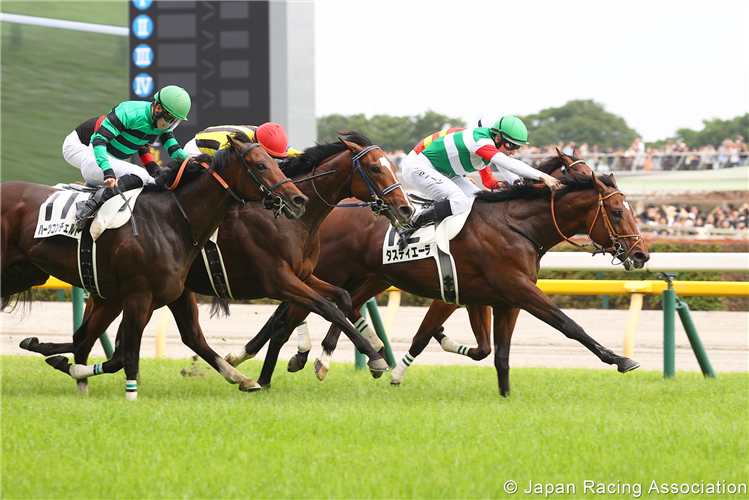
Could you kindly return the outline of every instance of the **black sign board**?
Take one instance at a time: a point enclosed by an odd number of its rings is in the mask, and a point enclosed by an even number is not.
[[[182,146],[201,130],[210,126],[229,124],[257,125],[270,120],[269,6],[267,1],[217,1],[211,2],[134,0],[129,3],[130,32],[129,36],[130,56],[129,70],[130,100],[149,99],[161,88],[167,85],[177,85],[186,89],[192,98],[192,106],[187,120],[175,130],[175,136]]]

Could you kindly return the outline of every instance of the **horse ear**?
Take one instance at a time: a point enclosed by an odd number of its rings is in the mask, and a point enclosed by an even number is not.
[[[236,138],[229,134],[227,134],[227,143],[237,149],[241,149]]]
[[[611,179],[614,183],[616,186],[617,184],[613,173],[610,173],[609,175]]]
[[[558,147],[555,147],[555,149],[559,158],[562,159],[566,156],[560,151]]]
[[[343,143],[352,153],[353,154],[357,154],[361,150],[356,148],[360,148],[355,144],[345,140],[339,137],[339,141]]]

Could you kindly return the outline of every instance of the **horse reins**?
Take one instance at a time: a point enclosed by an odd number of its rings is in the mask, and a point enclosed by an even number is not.
[[[619,258],[621,262],[624,262],[637,244],[644,241],[642,234],[624,235],[617,234],[605,210],[604,201],[605,200],[617,194],[624,196],[622,192],[617,190],[604,196],[599,192],[596,212],[592,222],[588,230],[588,238],[600,214],[609,237],[612,242],[612,246],[607,248],[598,244],[591,239],[590,244],[596,249],[592,250],[574,242],[565,236],[560,229],[556,220],[554,208],[554,203],[556,191],[552,191],[551,198],[551,209],[552,219],[559,234],[569,243],[576,247],[594,255],[598,253],[604,253],[609,252],[614,258]],[[623,257],[620,256],[624,251],[619,239],[636,238],[637,241],[632,245]]]

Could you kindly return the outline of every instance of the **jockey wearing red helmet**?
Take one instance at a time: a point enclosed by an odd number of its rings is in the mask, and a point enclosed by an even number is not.
[[[208,128],[196,134],[194,138],[185,145],[184,150],[189,156],[196,156],[200,154],[214,155],[218,150],[228,147],[227,135],[233,135],[239,132],[243,132],[254,142],[259,143],[273,158],[280,159],[301,154],[302,152],[288,146],[288,140],[286,132],[280,124],[268,122],[258,126],[221,125]]]

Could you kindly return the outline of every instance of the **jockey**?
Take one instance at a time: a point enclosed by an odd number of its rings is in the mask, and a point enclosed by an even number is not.
[[[190,95],[181,87],[171,85],[159,90],[150,101],[126,101],[119,104],[106,116],[89,119],[77,127],[65,140],[62,151],[66,161],[80,170],[87,183],[101,187],[88,201],[79,203],[75,219],[80,220],[91,217],[103,203],[115,195],[115,185],[124,191],[155,182],[151,175],[158,166],[148,150],[148,144],[159,139],[174,160],[180,161],[188,156],[180,147],[172,132],[187,116],[191,106]],[[135,151],[139,153],[145,169],[126,161]]]
[[[519,148],[529,143],[526,125],[517,116],[504,116],[495,122],[493,127],[453,128],[436,133],[424,139],[407,155],[402,164],[402,177],[417,190],[435,200],[434,204],[418,214],[410,224],[397,229],[401,237],[399,245],[402,250],[407,244],[407,238],[419,228],[428,224],[469,210],[471,204],[470,199],[480,189],[466,175],[470,172],[479,171],[483,185],[489,189],[496,188],[499,183],[487,166],[492,163],[510,184],[522,177],[540,180],[553,190],[562,187],[556,179],[518,160],[511,158]]]
[[[276,159],[299,155],[303,152],[289,146],[286,132],[280,124],[268,122],[258,126],[221,125],[208,128],[196,134],[194,138],[186,143],[184,150],[189,156],[196,156],[200,154],[215,155],[218,150],[228,147],[227,135],[234,136],[238,131],[246,134],[252,142],[260,144],[270,156]]]

